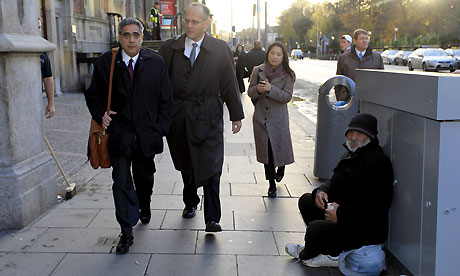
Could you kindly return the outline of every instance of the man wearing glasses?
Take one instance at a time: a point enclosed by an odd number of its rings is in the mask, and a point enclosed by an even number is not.
[[[183,20],[187,32],[176,40],[172,39],[165,42],[159,51],[168,64],[170,77],[173,87],[174,101],[173,122],[167,138],[172,158],[176,169],[181,172],[184,184],[183,193],[183,199],[185,207],[182,214],[183,218],[191,218],[195,216],[195,212],[200,201],[197,191],[197,187],[203,187],[204,195],[204,215],[207,232],[222,232],[219,222],[221,217],[221,209],[219,195],[220,178],[222,171],[224,150],[223,135],[223,103],[225,102],[229,112],[233,134],[238,133],[241,127],[241,121],[244,117],[239,91],[233,65],[233,55],[227,44],[223,41],[210,37],[205,31],[209,25],[209,19],[210,11],[206,6],[198,2],[194,2],[188,7]]]
[[[139,21],[133,18],[125,18],[118,25],[119,40],[121,48],[116,57],[114,70],[111,103],[111,112],[106,113],[109,79],[112,53],[108,52],[102,55],[96,62],[90,87],[85,92],[86,103],[93,119],[107,129],[109,136],[109,151],[111,160],[113,184],[112,188],[115,205],[115,216],[121,228],[120,239],[116,249],[117,253],[123,254],[128,252],[129,248],[133,243],[133,233],[132,229],[140,219],[143,224],[149,223],[151,217],[150,204],[155,170],[154,155],[163,152],[163,138],[169,129],[172,118],[171,114],[173,102],[171,85],[167,73],[166,65],[162,57],[147,49],[141,48],[143,37],[143,26]]]

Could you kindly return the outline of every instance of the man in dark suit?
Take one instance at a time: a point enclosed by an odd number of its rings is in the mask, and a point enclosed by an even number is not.
[[[246,67],[248,71],[248,75],[251,76],[253,71],[254,67],[262,64],[265,62],[265,58],[266,54],[262,47],[261,41],[258,40],[254,42],[254,48],[249,51],[246,56]]]
[[[233,55],[227,44],[223,41],[210,37],[205,31],[209,24],[209,9],[204,5],[195,1],[187,10],[183,20],[185,24],[186,33],[176,40],[172,39],[165,42],[159,50],[159,54],[163,56],[168,65],[173,86],[175,103],[173,115],[174,117],[170,132],[167,137],[172,158],[176,169],[181,171],[184,184],[183,199],[185,206],[182,216],[186,218],[193,218],[200,199],[197,193],[197,187],[203,187],[204,193],[204,213],[207,232],[221,232],[220,224],[221,212],[219,193],[220,178],[222,171],[224,150],[223,135],[223,103],[225,102],[229,111],[233,133],[239,132],[244,115],[233,65]]]
[[[112,165],[113,191],[116,218],[121,228],[120,240],[117,246],[117,253],[126,254],[133,242],[133,234],[132,229],[140,219],[142,223],[148,223],[151,217],[150,204],[155,170],[154,155],[163,152],[163,138],[170,127],[173,104],[171,85],[167,73],[166,65],[162,57],[147,49],[141,48],[143,37],[143,26],[139,21],[133,18],[125,18],[118,25],[119,40],[122,48],[117,55],[114,69],[111,111],[107,114],[106,110],[109,81],[109,76],[112,54],[108,52],[102,55],[97,61],[95,66],[91,85],[85,92],[86,103],[93,119],[100,123],[108,130],[109,138],[109,151]]]

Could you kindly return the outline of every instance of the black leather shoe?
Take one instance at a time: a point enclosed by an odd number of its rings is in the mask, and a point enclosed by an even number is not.
[[[123,234],[121,234],[119,242],[116,248],[116,253],[121,254],[126,254],[129,250],[129,248],[132,244],[133,246],[133,241],[134,237],[131,235],[129,238],[127,235]]]
[[[277,196],[277,191],[276,187],[271,187],[268,189],[267,196],[271,198],[276,198]]]
[[[276,182],[281,182],[282,178],[283,180],[284,175],[277,175],[275,178]]]
[[[210,221],[206,223],[206,226],[205,231],[208,232],[221,232],[222,230],[221,226],[217,222],[213,221]]]
[[[149,208],[148,211],[145,212],[141,210],[140,215],[140,219],[141,223],[146,224],[148,224],[150,222],[151,218],[151,211]]]
[[[197,209],[197,207],[185,207],[183,211],[182,216],[184,218],[193,218],[195,215],[195,213]]]

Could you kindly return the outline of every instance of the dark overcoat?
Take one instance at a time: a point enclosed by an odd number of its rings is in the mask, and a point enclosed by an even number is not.
[[[192,166],[196,187],[206,185],[209,179],[217,175],[221,176],[224,153],[223,128],[223,102],[228,107],[231,122],[244,119],[244,115],[234,69],[233,53],[224,41],[213,38],[206,34],[202,42],[199,54],[192,68],[189,58],[184,55],[186,34],[176,40],[172,39],[165,42],[159,50],[159,54],[163,56],[168,65],[172,84],[175,103],[173,114],[173,122],[169,133],[167,137],[168,143],[175,168],[180,171],[187,171]]]
[[[354,249],[366,245],[381,244],[386,240],[388,229],[388,217],[392,199],[393,182],[394,178],[391,161],[384,154],[382,149],[379,145],[378,139],[375,139],[365,146],[357,149],[354,153],[348,152],[343,156],[334,170],[334,174],[329,183],[323,185],[313,191],[315,197],[318,190],[324,190],[328,195],[328,202],[335,202],[339,204],[337,211],[338,224],[345,239],[347,244],[347,249]]]
[[[355,46],[353,45],[350,50],[341,55],[337,63],[336,75],[343,75],[348,77],[355,81],[356,69],[384,69],[384,66],[382,58],[379,53],[374,53],[370,47],[368,47],[361,61],[356,53]],[[350,97],[347,89],[343,86],[338,86],[335,91],[336,96],[337,100],[341,101],[345,101]]]
[[[249,76],[251,76],[253,71],[254,67],[260,65],[264,63],[266,55],[266,53],[263,49],[259,48],[252,48],[246,55],[246,60],[245,58],[246,63],[246,67],[249,73]]]
[[[259,94],[257,90],[257,85],[261,79],[266,81],[267,77],[264,70],[265,64],[255,67],[249,86],[248,94],[252,100],[255,100],[255,108],[253,116],[253,124],[257,161],[264,164],[269,164],[268,145],[269,138],[273,154],[274,167],[284,166],[294,162],[294,158],[289,125],[289,115],[287,105],[292,98],[294,86],[294,80],[291,75],[285,74],[272,80],[271,85],[271,90],[267,93]]]
[[[109,138],[109,152],[111,156],[125,155],[130,156],[132,147],[138,142],[145,157],[151,157],[163,151],[163,138],[167,133],[172,120],[173,99],[172,94],[172,89],[167,72],[166,65],[162,57],[145,48],[141,48],[134,70],[134,78],[132,82],[126,64],[122,61],[121,48],[117,55],[114,68],[111,106],[111,110],[118,113],[111,116],[112,120],[108,128]],[[101,56],[96,62],[90,87],[84,93],[87,105],[93,119],[100,123],[107,107],[108,88],[112,55],[111,50]]]

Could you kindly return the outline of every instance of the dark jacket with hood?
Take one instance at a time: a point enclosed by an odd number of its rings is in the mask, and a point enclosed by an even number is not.
[[[318,190],[322,190],[328,194],[328,202],[334,202],[338,204],[337,215],[338,224],[344,237],[347,239],[349,249],[359,248],[364,245],[381,244],[387,239],[389,210],[391,205],[394,176],[391,162],[388,157],[384,155],[382,148],[379,145],[378,139],[374,139],[367,145],[357,149],[355,152],[348,152],[343,156],[334,170],[333,176],[329,182],[314,190],[312,194],[315,197]]]

